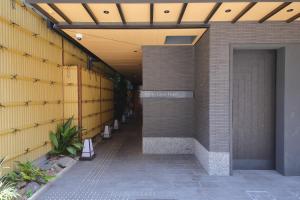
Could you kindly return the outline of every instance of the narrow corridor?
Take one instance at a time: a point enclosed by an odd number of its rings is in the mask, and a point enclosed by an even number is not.
[[[104,141],[99,144],[96,149],[97,157],[92,161],[79,162],[74,166],[64,175],[59,179],[38,199],[42,200],[300,200],[300,177],[286,177],[279,174],[275,171],[235,171],[233,176],[220,177],[216,176],[208,176],[204,170],[192,155],[143,155],[142,150],[141,123],[132,121],[125,125],[123,125],[121,130],[113,134],[113,139]]]
[[[192,155],[143,155],[142,150],[141,123],[132,121],[128,124],[123,126],[121,130],[113,134],[113,139],[101,142],[96,148],[96,158],[92,161],[79,162],[61,178],[54,183],[39,199],[43,200],[78,199],[118,200],[153,199],[196,199],[193,197],[199,196],[198,185],[199,177],[207,174]]]

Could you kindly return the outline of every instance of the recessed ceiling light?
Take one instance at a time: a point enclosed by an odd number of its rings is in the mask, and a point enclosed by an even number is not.
[[[226,9],[225,12],[227,13],[231,12],[231,9]]]
[[[108,10],[104,10],[103,13],[105,14],[109,14],[109,11]]]
[[[170,11],[168,10],[164,10],[165,15],[166,14],[170,13]]]
[[[291,12],[295,10],[293,9],[288,9],[287,12]]]

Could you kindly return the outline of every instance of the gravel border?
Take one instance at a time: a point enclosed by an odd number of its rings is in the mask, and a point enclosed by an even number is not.
[[[68,166],[61,171],[57,174],[56,174],[55,178],[51,180],[45,185],[44,185],[36,192],[29,198],[26,200],[37,200],[41,194],[45,191],[51,186],[61,177],[73,167],[78,161],[79,160],[74,160],[74,162],[73,162]]]

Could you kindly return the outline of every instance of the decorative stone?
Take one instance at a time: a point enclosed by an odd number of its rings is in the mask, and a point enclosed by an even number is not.
[[[27,184],[24,188],[24,194],[32,193],[32,194],[36,192],[36,191],[42,186],[35,182],[31,182]]]
[[[49,161],[43,161],[45,162],[41,162],[39,165],[39,168],[46,171],[50,170],[53,166],[53,162]]]
[[[19,182],[16,186],[16,188],[21,189],[25,187],[27,183],[25,182]]]
[[[64,168],[71,165],[74,161],[75,163],[75,160],[73,158],[67,156],[59,158],[58,162],[57,163],[58,166],[62,168]]]

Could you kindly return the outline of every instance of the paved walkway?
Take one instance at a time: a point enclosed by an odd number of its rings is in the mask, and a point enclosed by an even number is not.
[[[208,176],[192,155],[143,155],[141,151],[141,126],[137,123],[132,122],[129,125],[123,126],[121,131],[115,134],[112,140],[103,141],[96,149],[97,157],[92,161],[79,162],[62,177],[55,182],[39,199],[42,200],[300,200],[300,177],[284,177],[273,171],[237,171],[234,176],[228,177],[218,177]]]

